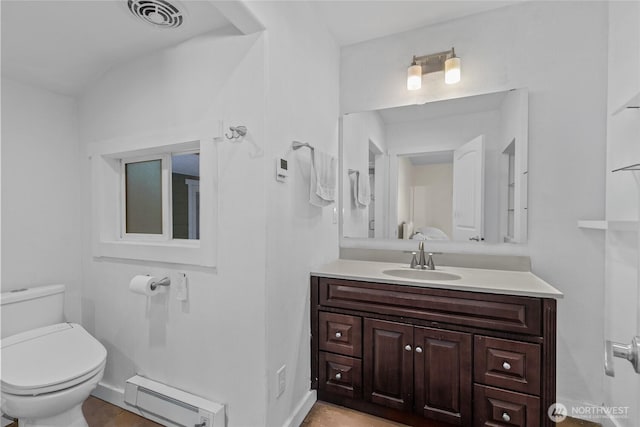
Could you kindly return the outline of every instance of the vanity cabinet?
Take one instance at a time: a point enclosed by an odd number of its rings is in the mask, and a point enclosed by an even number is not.
[[[469,368],[471,360],[471,334],[465,333],[413,326],[409,324],[364,318],[364,345],[365,351],[364,366],[368,367],[364,374],[364,400],[391,408],[409,411],[415,410],[427,418],[437,419],[460,425],[462,419],[469,418],[471,411],[471,373]]]
[[[509,426],[536,427],[553,425],[545,411],[555,400],[555,328],[556,306],[554,299],[448,290],[415,286],[388,284],[311,276],[312,388],[317,389],[319,399],[412,425],[437,426]]]

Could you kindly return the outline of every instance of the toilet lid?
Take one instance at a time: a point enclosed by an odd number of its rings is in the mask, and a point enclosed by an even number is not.
[[[93,376],[101,370],[106,360],[106,348],[80,326],[73,323],[61,323],[24,332],[3,339],[0,347],[2,355],[2,375],[1,382],[2,392],[21,395],[35,395],[64,389],[82,382]]]

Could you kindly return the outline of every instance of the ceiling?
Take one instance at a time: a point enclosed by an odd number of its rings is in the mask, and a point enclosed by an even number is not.
[[[225,29],[232,32],[236,30],[209,1],[198,1],[190,0],[176,3],[182,6],[186,15],[182,26],[175,29],[157,28],[130,14],[125,1],[94,1],[51,1],[1,0],[1,32],[2,74],[7,77],[46,88],[62,94],[75,95],[113,66],[160,49],[176,45],[195,36],[211,31]]]
[[[71,1],[49,0],[1,0],[1,35],[2,75],[67,95],[77,95],[112,67],[160,49],[176,45],[195,36],[213,31],[223,34],[239,34],[238,30],[214,7],[215,1],[201,0],[171,0],[183,8],[186,14],[184,25],[176,29],[159,29],[131,15],[126,6],[126,0],[89,0]],[[438,1],[424,0],[402,1],[376,0],[310,0],[338,43],[342,46],[505,6],[523,0],[483,1]]]
[[[518,3],[525,0],[507,0],[497,1],[475,0],[407,0],[319,0],[314,2],[320,14],[325,21],[329,30],[341,46],[353,44],[446,21],[503,7]]]

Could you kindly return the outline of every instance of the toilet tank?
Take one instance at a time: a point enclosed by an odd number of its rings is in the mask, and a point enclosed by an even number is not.
[[[21,289],[0,293],[0,309],[1,321],[0,326],[2,338],[33,329],[58,323],[64,322],[64,299],[65,285],[50,285],[38,287]]]

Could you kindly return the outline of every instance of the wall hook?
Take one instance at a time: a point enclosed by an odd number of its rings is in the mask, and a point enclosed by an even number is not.
[[[231,135],[226,134],[225,132],[225,137],[230,140],[239,139],[243,137],[247,134],[247,128],[244,126],[237,126],[233,127],[233,126],[228,129],[231,131]]]

